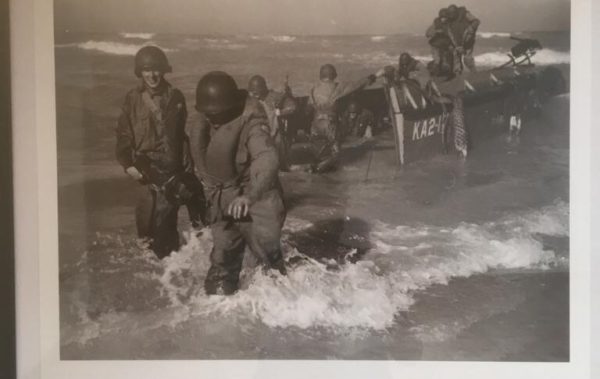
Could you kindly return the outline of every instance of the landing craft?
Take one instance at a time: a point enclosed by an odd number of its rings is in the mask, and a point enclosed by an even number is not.
[[[508,131],[510,117],[534,117],[542,104],[552,97],[569,92],[562,71],[552,66],[538,67],[531,62],[531,58],[542,48],[537,40],[510,37],[518,42],[507,56],[507,63],[499,67],[475,72],[465,72],[452,78],[433,77],[431,86],[440,95],[456,96],[461,93],[464,102],[466,118],[474,114],[485,116],[490,122],[467,123],[468,144],[473,148],[479,140],[503,133]],[[387,79],[384,84],[363,90],[351,96],[363,106],[373,112],[381,124],[391,126],[394,136],[398,164],[402,165],[454,150],[454,139],[451,118],[452,104],[442,104],[432,101],[427,91],[414,81],[393,82]],[[289,121],[292,130],[310,128],[310,122],[302,111],[307,105],[308,97],[298,97],[301,112]],[[340,109],[344,109],[349,98],[339,100]]]

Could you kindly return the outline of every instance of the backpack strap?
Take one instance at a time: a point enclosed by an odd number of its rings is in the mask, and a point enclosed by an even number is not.
[[[153,101],[150,95],[146,90],[142,94],[142,99],[145,105],[149,108],[154,119],[161,131],[164,129],[164,121],[162,112],[158,105]]]

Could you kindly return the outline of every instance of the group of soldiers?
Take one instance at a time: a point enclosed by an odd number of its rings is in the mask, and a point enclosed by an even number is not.
[[[278,171],[289,169],[290,138],[285,133],[286,118],[297,112],[297,104],[287,84],[283,93],[270,90],[264,77],[257,75],[250,79],[247,90],[241,90],[230,75],[221,71],[208,72],[197,82],[195,110],[199,113],[199,121],[186,132],[187,110],[184,95],[164,78],[172,69],[165,54],[159,47],[147,46],[139,50],[134,59],[134,73],[140,80],[139,85],[127,93],[117,125],[116,157],[127,175],[147,187],[136,208],[137,235],[149,242],[149,247],[160,259],[179,249],[180,242],[177,227],[179,207],[186,206],[194,226],[210,226],[213,239],[209,270],[203,285],[207,294],[233,294],[237,289],[245,250],[247,246],[265,269],[286,273],[281,251],[280,236],[286,213]],[[368,136],[374,124],[374,115],[355,101],[351,101],[344,112],[338,109],[338,100],[386,76],[386,68],[357,81],[343,83],[336,81],[337,73],[334,65],[326,64],[319,69],[319,80],[311,89],[308,101],[311,122],[310,139],[315,159],[309,170],[313,172],[325,172],[335,166],[340,148],[340,141],[348,135]],[[413,78],[424,69],[424,65],[405,53],[400,56],[398,68],[393,70],[397,80]],[[455,30],[454,23],[471,16],[459,7],[456,18],[440,19],[439,24],[446,28],[444,33]],[[462,44],[465,53],[469,47]]]
[[[426,32],[426,36],[432,49],[433,60],[430,66],[430,71],[437,76],[442,76],[456,74],[461,72],[465,69],[471,71],[475,70],[473,54],[477,30],[481,22],[475,17],[464,7],[460,7],[453,4],[440,10],[438,16],[433,22]]]
[[[149,248],[161,259],[180,248],[177,224],[179,207],[186,206],[193,225],[210,225],[213,238],[213,246],[210,257],[211,264],[204,285],[207,294],[231,294],[237,290],[244,252],[247,245],[263,267],[285,273],[280,243],[281,231],[286,214],[278,172],[287,168],[286,158],[289,140],[283,136],[282,121],[296,110],[296,104],[289,89],[281,93],[269,89],[264,78],[260,76],[251,77],[247,90],[240,89],[230,75],[221,71],[213,71],[203,76],[197,84],[195,109],[199,114],[199,121],[186,133],[187,109],[184,95],[164,78],[172,70],[165,53],[159,47],[147,46],[139,50],[134,59],[134,72],[141,84],[127,93],[117,125],[116,157],[128,176],[147,187],[136,208],[137,235],[149,242]],[[310,105],[314,112],[310,138],[319,152],[312,169],[320,172],[334,164],[339,147],[336,100],[373,82],[375,75],[350,84],[335,83],[336,71],[332,65],[324,65],[320,71],[320,80],[311,92]]]

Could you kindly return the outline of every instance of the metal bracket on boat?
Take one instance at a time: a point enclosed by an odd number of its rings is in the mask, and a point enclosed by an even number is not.
[[[402,88],[404,96],[408,99],[410,103],[414,110],[418,110],[418,106],[414,98],[408,89],[405,83],[402,83]]]
[[[464,83],[468,90],[469,90],[474,93],[477,92],[475,88],[473,86],[469,81],[465,79],[464,82]]]
[[[503,83],[504,82],[500,80],[492,73],[490,73],[490,78],[493,83],[493,84],[498,85],[502,85]]]

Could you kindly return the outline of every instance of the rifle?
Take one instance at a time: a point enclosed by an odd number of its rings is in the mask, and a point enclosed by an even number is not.
[[[134,166],[143,176],[141,183],[149,185],[154,191],[163,193],[167,200],[175,204],[187,206],[190,213],[194,213],[194,218],[203,222],[206,226],[206,201],[204,191],[201,183],[193,172],[185,171],[181,171],[175,174],[171,175],[164,174],[153,165],[151,160],[144,154],[137,154],[134,162]]]

